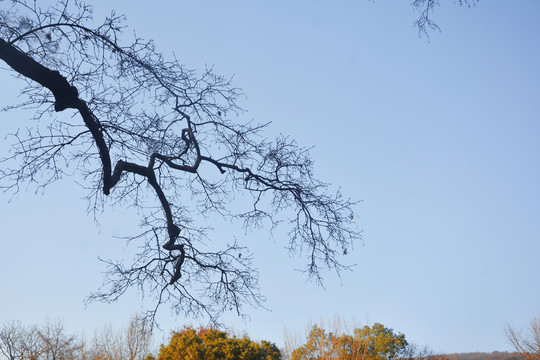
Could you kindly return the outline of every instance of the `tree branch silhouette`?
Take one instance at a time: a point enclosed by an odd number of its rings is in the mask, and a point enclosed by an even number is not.
[[[260,306],[264,298],[258,290],[257,277],[249,250],[235,242],[220,249],[209,249],[206,239],[216,242],[200,219],[212,214],[239,221],[244,229],[265,225],[276,226],[286,220],[290,230],[287,248],[293,252],[302,252],[307,258],[306,273],[321,283],[325,269],[333,269],[338,273],[349,268],[340,259],[360,236],[353,221],[353,202],[338,193],[328,194],[328,185],[314,178],[310,152],[283,135],[271,141],[262,134],[268,125],[238,121],[243,110],[236,104],[241,92],[227,79],[206,68],[201,74],[186,68],[175,58],[168,60],[156,51],[152,42],[136,37],[127,45],[122,45],[123,17],[112,13],[101,25],[92,27],[92,8],[80,2],[60,1],[56,6],[43,10],[35,2],[18,0],[0,6],[0,57],[26,86],[21,90],[27,100],[6,109],[33,108],[35,120],[25,133],[19,131],[12,135],[16,140],[10,155],[0,161],[5,165],[0,171],[1,186],[7,191],[17,192],[21,183],[28,182],[44,187],[66,175],[66,169],[73,164],[89,189],[90,212],[102,209],[105,204],[133,206],[140,211],[142,233],[125,238],[137,244],[138,253],[127,267],[123,261],[103,260],[108,269],[102,289],[89,295],[89,300],[115,301],[131,287],[155,298],[156,306],[147,313],[153,319],[160,304],[169,303],[176,311],[193,316],[206,315],[215,322],[224,311],[234,310],[243,315],[243,305]],[[249,207],[238,211],[231,204],[236,193],[248,194],[251,199]]]

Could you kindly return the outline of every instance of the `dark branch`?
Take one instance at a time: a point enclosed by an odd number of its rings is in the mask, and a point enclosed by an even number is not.
[[[200,73],[187,69],[176,59],[168,60],[154,50],[152,42],[136,38],[127,47],[121,44],[122,18],[113,14],[97,27],[92,26],[91,8],[79,2],[62,1],[59,7],[42,10],[34,3],[16,0],[8,10],[0,10],[0,58],[27,84],[22,92],[28,99],[24,104],[10,108],[35,107],[36,128],[14,134],[16,141],[12,155],[0,161],[21,161],[18,169],[0,170],[0,180],[8,182],[7,188],[17,188],[22,181],[37,182],[43,187],[60,177],[65,168],[58,160],[73,162],[88,186],[91,211],[97,212],[105,204],[105,195],[112,203],[136,207],[141,215],[142,234],[127,237],[128,241],[136,243],[139,251],[127,267],[120,261],[106,261],[108,271],[103,290],[91,295],[90,300],[113,301],[133,287],[156,298],[156,307],[149,312],[152,319],[161,303],[168,302],[176,310],[192,316],[207,315],[214,322],[222,312],[234,310],[241,315],[244,304],[260,307],[263,298],[258,291],[257,277],[249,250],[235,243],[219,248],[220,237],[209,243],[218,249],[208,250],[206,218],[215,214],[231,220],[240,220],[245,228],[285,223],[290,226],[288,246],[291,252],[302,252],[307,258],[306,272],[320,282],[325,268],[338,272],[351,268],[340,259],[360,236],[353,222],[353,202],[337,194],[328,194],[329,185],[319,181],[313,175],[313,163],[308,151],[284,136],[269,142],[262,133],[268,124],[242,123],[227,116],[243,112],[235,103],[241,91],[231,86],[230,81],[206,69]],[[230,206],[237,191],[251,195],[252,201],[248,208],[235,212],[236,206]],[[48,122],[48,115],[59,116],[66,109],[76,110],[82,119],[77,124],[77,117]],[[51,177],[40,183],[36,174],[49,172]],[[44,136],[37,125],[46,126],[48,133]],[[202,168],[219,170],[210,174]],[[150,188],[152,196],[144,196]]]

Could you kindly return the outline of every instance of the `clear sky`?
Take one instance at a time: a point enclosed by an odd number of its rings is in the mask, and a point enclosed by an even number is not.
[[[154,39],[160,51],[178,56],[188,67],[200,69],[211,64],[217,73],[234,77],[234,84],[245,91],[245,118],[262,122],[273,121],[268,134],[287,133],[312,150],[318,176],[360,203],[357,219],[365,241],[347,255],[356,268],[339,279],[329,274],[324,290],[305,280],[305,276],[293,270],[303,265],[281,249],[286,241],[279,231],[269,240],[266,232],[252,233],[248,245],[254,250],[267,309],[250,309],[251,321],[244,322],[229,314],[223,320],[237,331],[283,345],[283,328],[300,333],[310,321],[329,320],[337,314],[364,323],[379,322],[405,334],[409,341],[443,352],[511,350],[503,335],[506,322],[520,329],[540,312],[540,26],[540,2],[533,0],[509,1],[482,1],[471,9],[445,0],[433,15],[443,31],[420,39],[412,24],[418,15],[409,5],[410,1],[184,1],[93,1],[97,19],[113,10],[127,15],[128,24],[142,37]],[[136,213],[106,210],[97,226],[87,212],[78,176],[54,184],[42,194],[31,187],[12,198],[0,194],[0,217],[3,227],[0,254],[0,323],[16,318],[27,324],[42,323],[47,319],[61,319],[71,331],[89,333],[107,323],[121,327],[142,306],[135,292],[113,305],[83,305],[84,297],[99,286],[103,268],[96,257],[119,258],[128,251],[116,236],[126,235],[137,222]],[[16,126],[27,127],[23,113],[0,113],[1,138]],[[194,322],[171,317],[165,306],[159,316],[164,333]],[[13,100],[15,81],[0,71],[2,107]],[[2,140],[0,151],[5,154],[10,144]]]

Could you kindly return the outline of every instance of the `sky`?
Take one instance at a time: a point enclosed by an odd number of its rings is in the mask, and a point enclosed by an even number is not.
[[[523,329],[540,311],[540,119],[540,2],[532,0],[512,1],[482,1],[470,8],[445,0],[432,16],[442,30],[420,38],[413,24],[418,15],[406,1],[277,1],[267,2],[227,1],[160,1],[118,0],[93,3],[96,20],[114,10],[127,16],[127,24],[140,36],[154,40],[159,51],[174,55],[190,68],[199,69],[212,64],[216,73],[234,77],[234,84],[245,92],[243,117],[263,123],[272,121],[268,135],[288,134],[305,147],[313,146],[316,176],[358,202],[356,220],[363,237],[346,258],[355,268],[339,277],[329,273],[322,289],[294,269],[303,267],[302,259],[290,257],[284,249],[286,232],[276,232],[270,239],[265,231],[250,234],[248,246],[253,250],[267,309],[247,309],[251,319],[244,321],[229,313],[222,319],[233,331],[284,345],[284,330],[302,334],[309,323],[330,320],[336,316],[363,324],[381,323],[405,335],[409,341],[443,353],[512,350],[503,333],[506,324]],[[85,297],[100,285],[104,268],[97,258],[118,258],[130,251],[118,237],[137,224],[136,214],[118,209],[104,211],[97,225],[87,213],[81,177],[73,176],[37,192],[31,186],[13,197],[0,194],[0,217],[3,226],[0,256],[0,324],[16,318],[26,324],[43,324],[47,319],[60,320],[74,333],[90,333],[109,323],[120,328],[141,308],[140,298],[133,292],[114,304],[84,304]],[[0,135],[30,125],[24,113],[0,113]],[[173,318],[165,306],[158,316],[165,340],[171,331],[196,322],[179,317]],[[2,107],[15,99],[13,80],[4,69],[0,73]],[[8,139],[0,142],[0,155],[9,151]]]

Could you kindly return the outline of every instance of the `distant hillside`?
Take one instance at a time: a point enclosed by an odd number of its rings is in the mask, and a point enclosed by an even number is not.
[[[494,351],[496,352],[488,353],[477,352],[471,353],[461,353],[447,354],[448,360],[524,360],[517,352],[502,352]]]

